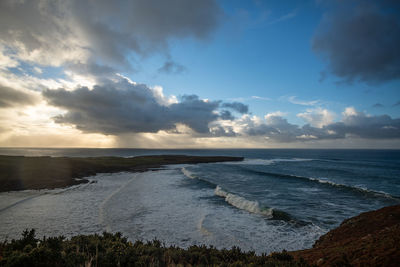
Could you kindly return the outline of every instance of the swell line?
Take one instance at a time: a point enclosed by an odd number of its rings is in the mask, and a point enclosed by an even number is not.
[[[391,195],[391,194],[384,192],[377,191],[360,187],[337,183],[333,182],[329,180],[325,179],[310,177],[294,175],[269,172],[254,170],[247,168],[243,167],[246,171],[254,173],[261,175],[286,179],[296,179],[315,183],[336,188],[342,189],[359,193],[370,195],[377,197],[380,197],[392,199],[400,201],[400,197]]]
[[[282,162],[298,162],[313,161],[316,159],[302,158],[284,158],[264,159],[255,159],[247,158],[242,161],[228,162],[223,162],[218,164],[233,165],[270,165]]]
[[[184,176],[191,179],[195,179],[199,181],[203,182],[209,186],[214,187],[218,185],[214,183],[200,177],[196,175],[190,171],[188,170],[184,167],[183,166],[180,170]]]

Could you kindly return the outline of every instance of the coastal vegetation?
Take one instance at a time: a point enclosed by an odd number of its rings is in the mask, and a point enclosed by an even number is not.
[[[185,249],[174,246],[167,247],[158,240],[132,242],[120,233],[107,233],[87,235],[78,235],[66,240],[64,236],[36,238],[34,229],[24,231],[20,239],[8,241],[6,240],[0,243],[0,266],[296,266],[300,267],[311,266],[397,266],[400,261],[400,205],[396,205],[369,212],[364,213],[344,221],[339,227],[322,236],[311,249],[289,252],[285,251],[259,255],[252,251],[246,252],[237,247],[229,249],[217,249],[211,246],[192,246]]]
[[[165,165],[172,164],[187,164],[206,163],[230,161],[242,161],[243,157],[205,156],[165,155],[156,155],[152,156],[142,156],[125,158],[121,157],[88,157],[84,158],[76,157],[35,157],[13,156],[0,156],[0,192],[15,190],[34,189],[48,189],[69,186],[89,181],[86,179],[77,179],[95,175],[98,173],[110,173],[127,171],[132,172],[140,172],[160,168]]]
[[[295,260],[294,257],[285,252],[266,255],[257,255],[253,252],[244,252],[238,247],[219,250],[213,247],[199,246],[192,246],[186,249],[173,246],[167,247],[157,240],[145,242],[139,241],[133,243],[129,241],[119,233],[112,234],[105,232],[101,235],[79,235],[66,240],[63,236],[38,239],[35,236],[35,230],[24,230],[21,239],[2,242],[0,246],[0,266],[292,266],[304,267],[309,265],[302,259]]]

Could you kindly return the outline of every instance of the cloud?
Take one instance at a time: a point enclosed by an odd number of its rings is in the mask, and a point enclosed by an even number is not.
[[[5,108],[14,106],[31,105],[36,103],[38,99],[35,95],[11,88],[0,84],[0,108]]]
[[[244,103],[237,102],[234,102],[230,103],[224,103],[223,102],[222,107],[231,109],[238,112],[242,114],[248,113],[248,105],[242,104]]]
[[[11,55],[6,55],[4,54],[8,51],[1,45],[1,41],[0,44],[0,70],[4,70],[8,68],[14,68],[18,66],[19,65],[18,61],[14,59]]]
[[[357,111],[354,108],[350,107],[345,109],[342,115],[342,121],[329,124],[321,128],[320,134],[316,135],[320,138],[330,138],[334,137],[337,138],[354,137],[372,139],[383,139],[400,138],[400,119],[394,119],[387,115],[373,116]]]
[[[333,122],[335,115],[334,113],[326,109],[318,108],[314,109],[307,109],[306,112],[297,114],[297,118],[298,117],[303,119],[311,125],[315,127],[320,128]]]
[[[231,98],[227,98],[227,100],[234,101],[238,101],[245,102],[254,100],[271,101],[272,99],[267,97],[255,96],[251,96],[249,97],[239,97]]]
[[[366,115],[365,113],[356,111],[354,108],[350,107],[343,112],[342,122],[335,123],[330,125],[326,126],[326,128],[335,132],[340,136],[347,135],[354,135],[362,138],[377,139],[396,138],[400,138],[400,119],[393,119],[387,115],[374,116]]]
[[[122,77],[118,81],[110,81],[104,84],[95,85],[91,91],[86,87],[81,87],[69,92],[65,89],[49,90],[44,90],[43,95],[50,105],[66,110],[66,113],[53,117],[56,123],[73,125],[78,129],[84,132],[109,134],[116,135],[127,133],[155,133],[162,130],[169,131],[175,131],[178,124],[184,124],[194,131],[201,134],[210,134],[209,124],[217,120],[233,120],[234,118],[229,111],[219,110],[221,101],[208,101],[199,99],[196,95],[183,95],[180,102],[167,101],[160,90],[150,88],[143,84],[134,83]]]
[[[392,105],[395,106],[400,106],[400,101],[399,101],[394,104]]]
[[[137,56],[144,57],[155,51],[167,51],[169,39],[192,37],[199,39],[206,39],[218,24],[221,13],[220,9],[215,0],[209,0],[190,2],[183,0],[166,1],[158,0],[150,0],[146,1],[138,0],[128,1],[120,0],[112,1],[104,0],[92,1],[70,0],[57,0],[53,1],[0,1],[0,43],[8,49],[8,55],[13,55],[13,59],[37,63],[43,65],[60,66],[64,64],[83,64],[90,62],[102,65],[109,65],[115,68],[126,68],[131,66]]]
[[[187,70],[185,66],[182,65],[171,60],[167,60],[162,67],[161,66],[158,70],[159,73],[172,74],[179,74],[184,72]]]
[[[399,50],[400,44],[400,6],[393,1],[339,1],[337,6],[325,15],[313,39],[312,44],[313,49],[316,53],[321,54],[328,63],[330,71],[346,82],[360,81],[370,83],[380,83],[400,78],[400,54]]]
[[[265,116],[265,121],[262,121],[256,118],[245,117],[245,119],[238,123],[244,123],[245,126],[242,130],[242,134],[253,136],[260,136],[260,135],[278,142],[291,142],[296,140],[296,136],[301,135],[302,132],[298,126],[288,123],[288,121],[280,115],[282,113],[270,113]]]
[[[274,24],[284,21],[289,20],[293,18],[297,15],[297,10],[294,10],[270,22],[269,24]]]
[[[287,115],[287,113],[280,111],[274,111],[276,112],[271,112],[266,114],[264,117],[267,122],[272,118],[279,117],[283,117]]]
[[[92,61],[89,61],[84,63],[80,62],[70,63],[65,64],[65,68],[67,72],[70,71],[75,74],[79,74],[80,76],[91,77],[98,81],[100,81],[115,74],[116,70],[110,66],[98,64]]]
[[[287,98],[290,103],[298,105],[310,106],[314,106],[319,104],[320,102],[320,100],[316,100],[308,101],[298,99],[296,96],[290,96]]]
[[[271,99],[266,97],[256,96],[251,96],[251,99],[255,99],[260,100],[270,101]]]
[[[322,109],[310,110],[299,115],[310,122],[303,126],[292,124],[287,121],[280,112],[271,113],[266,115],[264,121],[257,117],[251,117],[243,114],[242,118],[235,120],[235,128],[240,135],[257,136],[262,136],[268,140],[272,140],[278,142],[298,142],[343,139],[349,138],[382,139],[400,139],[400,119],[394,119],[387,115],[373,116],[358,111],[350,107],[343,112],[341,121],[337,122],[333,122],[333,113]]]

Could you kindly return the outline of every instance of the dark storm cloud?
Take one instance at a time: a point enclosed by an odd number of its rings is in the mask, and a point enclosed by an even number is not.
[[[34,96],[30,94],[28,94],[0,84],[0,108],[5,108],[15,106],[25,105],[29,105],[33,104],[37,102],[37,98]]]
[[[177,132],[176,125],[181,124],[186,125],[196,132],[198,136],[208,137],[215,136],[262,136],[278,142],[287,142],[340,139],[351,137],[371,139],[393,139],[400,138],[400,119],[394,119],[387,115],[375,116],[367,115],[352,108],[346,108],[341,121],[327,124],[320,127],[315,127],[309,124],[302,126],[291,124],[279,114],[267,114],[263,123],[245,114],[241,119],[236,120],[229,110],[224,109],[229,108],[244,112],[247,110],[236,102],[221,104],[221,101],[208,101],[199,99],[197,95],[188,95],[182,96],[180,102],[170,104],[165,97],[143,84],[137,84],[121,77],[119,81],[112,81],[94,86],[92,90],[82,86],[70,92],[64,89],[50,90],[45,90],[42,94],[49,104],[67,110],[64,114],[54,117],[55,122],[63,124],[70,124],[85,132],[92,132],[116,135],[131,133],[149,132],[154,133],[163,130],[170,132]]]
[[[323,55],[328,62],[330,70],[336,75],[346,82],[361,81],[369,83],[378,83],[400,78],[400,12],[399,5],[393,1],[341,1],[334,9],[334,11],[326,14],[313,39],[313,50],[318,53]]]
[[[165,62],[163,66],[158,69],[159,74],[160,73],[171,74],[179,74],[184,72],[187,70],[185,66],[182,65],[171,60],[169,60]]]
[[[222,107],[227,108],[229,108],[242,114],[248,113],[248,105],[242,104],[244,103],[237,102],[234,102],[230,103],[224,103],[223,102]]]
[[[180,102],[167,105],[159,102],[161,100],[156,98],[152,90],[145,85],[141,84],[133,84],[122,78],[119,82],[112,82],[102,85],[97,85],[91,90],[85,87],[78,88],[73,91],[68,91],[63,89],[53,90],[44,90],[43,95],[50,105],[56,106],[66,110],[68,112],[53,119],[58,123],[75,125],[77,129],[87,132],[94,132],[117,135],[123,133],[156,132],[160,130],[174,130],[177,123],[186,125],[198,133],[205,134],[209,134],[209,123],[225,117],[234,118],[223,112],[219,114],[220,101],[205,101],[200,99],[195,95],[187,95],[182,97]]]
[[[230,111],[226,110],[222,110],[220,113],[220,118],[223,120],[234,120],[234,118]]]
[[[400,138],[400,119],[392,119],[389,115],[372,116],[368,116],[361,112],[357,112],[356,114],[346,116],[343,121],[326,126],[326,129],[334,131],[339,136],[351,135],[356,136],[363,138],[375,139],[379,139]]]
[[[192,37],[202,39],[206,39],[217,25],[222,11],[214,0],[193,1],[179,0],[166,1],[162,0],[121,0],[111,1],[107,0],[87,1],[75,0],[33,1],[17,1],[7,0],[0,2],[0,40],[8,47],[16,51],[19,56],[23,57],[30,53],[35,52],[35,56],[43,59],[42,64],[60,65],[65,62],[82,63],[86,60],[82,55],[86,53],[91,61],[105,65],[122,66],[126,68],[134,62],[137,55],[143,57],[155,51],[166,51],[168,47],[168,40],[172,38]]]

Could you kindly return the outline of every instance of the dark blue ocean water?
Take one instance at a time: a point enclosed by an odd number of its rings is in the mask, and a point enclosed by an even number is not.
[[[245,249],[254,249],[259,252],[287,249],[299,249],[309,247],[322,234],[337,226],[345,219],[366,211],[400,203],[400,150],[311,150],[293,149],[193,150],[148,150],[126,149],[7,149],[1,148],[0,154],[34,156],[129,156],[163,154],[212,155],[242,156],[246,159],[242,162],[171,166],[166,170],[133,176],[129,174],[94,177],[98,183],[63,193],[52,193],[51,207],[44,199],[51,197],[30,192],[22,196],[9,194],[0,195],[3,206],[0,236],[5,237],[7,232],[16,232],[31,223],[38,226],[49,208],[68,214],[62,203],[75,201],[81,205],[72,212],[82,211],[74,217],[52,218],[54,222],[41,231],[45,234],[76,234],[77,229],[83,233],[97,232],[102,230],[121,231],[133,239],[158,237],[167,243],[184,246],[196,243],[203,243],[221,246],[238,245]],[[92,207],[101,202],[92,216],[98,218],[86,226],[79,218],[89,210],[76,199],[83,196],[93,199]],[[15,222],[28,211],[40,215],[37,219],[27,220],[16,228]],[[69,223],[83,226],[59,232],[60,224],[64,225]],[[21,205],[13,205],[14,201],[20,201],[26,198]],[[165,220],[170,221],[167,228]],[[10,219],[4,219],[7,213]]]

